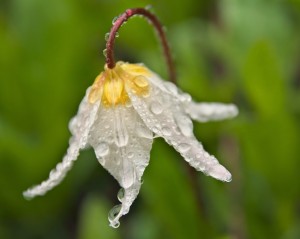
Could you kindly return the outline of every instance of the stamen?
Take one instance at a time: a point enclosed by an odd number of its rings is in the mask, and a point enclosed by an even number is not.
[[[165,56],[168,69],[170,81],[176,83],[176,77],[175,70],[170,50],[163,27],[157,17],[153,14],[147,10],[143,8],[131,8],[133,9],[128,9],[121,15],[114,19],[112,28],[111,29],[109,35],[107,33],[106,38],[107,40],[105,52],[106,58],[106,63],[108,68],[112,69],[116,66],[113,54],[114,43],[115,39],[118,35],[118,31],[121,26],[130,18],[136,15],[140,15],[146,17],[150,21],[157,31],[159,37],[161,41],[163,47],[164,55]]]

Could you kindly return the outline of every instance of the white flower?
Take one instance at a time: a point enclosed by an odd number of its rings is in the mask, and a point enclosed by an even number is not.
[[[213,120],[220,120],[236,116],[238,112],[237,108],[232,104],[208,103],[197,103],[191,100],[191,96],[182,92],[172,83],[164,81],[157,75],[143,65],[118,62],[113,69],[106,68],[96,79],[93,85],[87,90],[86,95],[80,105],[77,115],[71,120],[69,125],[72,136],[70,140],[70,145],[64,158],[50,174],[49,179],[23,193],[26,198],[31,198],[45,193],[60,183],[78,156],[80,150],[90,145],[94,148],[96,156],[100,164],[112,174],[122,187],[118,195],[121,204],[114,207],[109,215],[110,225],[116,228],[119,224],[119,218],[128,212],[131,205],[137,196],[141,186],[141,179],[144,171],[149,162],[151,149],[154,136],[162,137],[180,153],[187,162],[197,170],[222,181],[231,181],[231,175],[217,160],[214,156],[208,154],[194,136],[192,119],[202,122]]]

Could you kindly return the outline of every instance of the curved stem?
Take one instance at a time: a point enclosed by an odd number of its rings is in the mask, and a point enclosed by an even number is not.
[[[176,83],[176,77],[175,70],[169,46],[166,37],[165,33],[162,26],[157,17],[147,10],[143,8],[131,8],[133,9],[128,9],[115,20],[112,27],[110,31],[109,37],[106,44],[106,63],[107,67],[111,69],[115,67],[115,62],[113,53],[114,43],[117,32],[122,25],[126,21],[133,16],[138,15],[144,16],[150,21],[157,31],[159,37],[161,41],[163,47],[164,55],[166,59],[170,81]]]

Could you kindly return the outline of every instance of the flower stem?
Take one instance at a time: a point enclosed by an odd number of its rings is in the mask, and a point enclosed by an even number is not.
[[[115,67],[115,62],[113,53],[115,37],[119,29],[122,25],[124,23],[130,18],[136,15],[140,15],[148,19],[155,28],[161,41],[163,47],[164,55],[166,59],[170,81],[176,83],[176,77],[175,70],[169,46],[166,37],[163,27],[157,17],[153,14],[147,10],[143,8],[131,8],[133,9],[128,9],[123,13],[119,16],[117,18],[113,23],[106,45],[106,63],[107,67],[111,69]]]

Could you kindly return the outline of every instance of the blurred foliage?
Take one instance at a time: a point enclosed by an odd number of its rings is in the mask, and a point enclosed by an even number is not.
[[[277,238],[292,239],[300,238],[300,185],[299,181],[300,129],[300,0],[220,0],[207,1],[185,0],[148,1],[144,0],[88,0],[84,1],[58,0],[47,1],[37,0],[0,0],[0,238],[76,238],[81,239],[100,238],[111,239],[190,238]],[[177,66],[178,84],[200,101],[234,102],[240,108],[240,116],[230,121],[195,125],[195,133],[208,151],[216,155],[233,174],[233,182],[225,184],[190,170],[178,153],[161,140],[156,140],[151,153],[151,162],[144,175],[144,185],[129,214],[122,219],[120,228],[115,230],[108,227],[107,212],[117,201],[116,195],[119,187],[112,177],[98,164],[92,150],[83,151],[75,165],[62,184],[44,196],[27,202],[22,196],[22,190],[45,179],[49,172],[64,154],[70,134],[67,127],[69,119],[74,115],[87,87],[93,82],[95,76],[103,69],[104,59],[102,52],[105,46],[104,35],[110,29],[112,19],[129,7],[146,6],[152,4],[153,10],[165,25]],[[116,57],[125,61],[143,62],[166,78],[164,60],[152,30],[145,21],[137,19],[128,22],[120,31],[120,36],[116,42]]]

